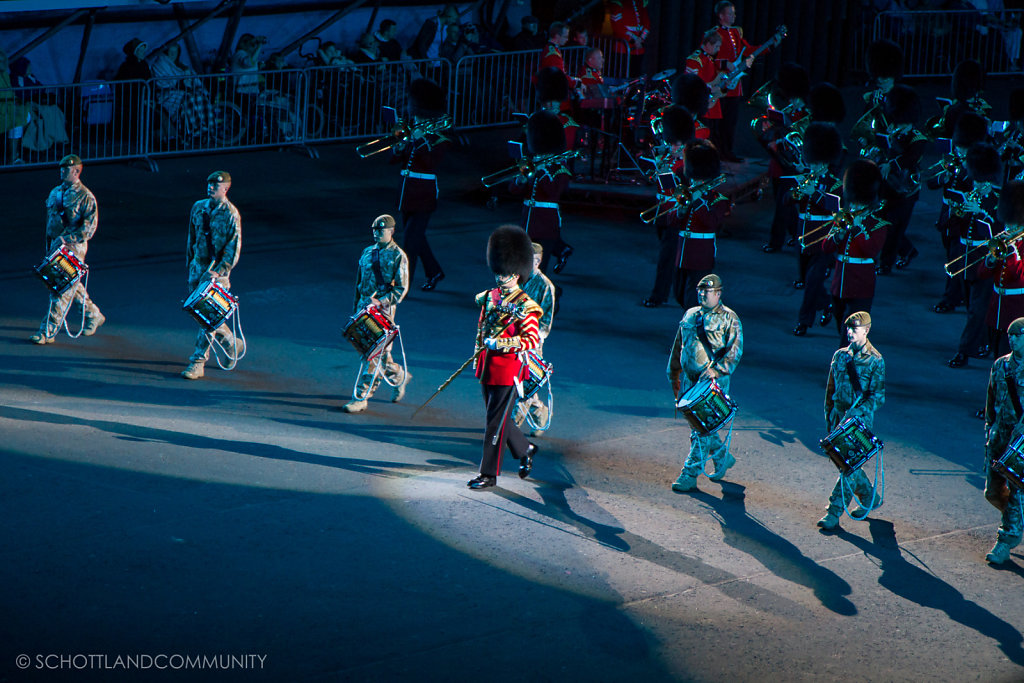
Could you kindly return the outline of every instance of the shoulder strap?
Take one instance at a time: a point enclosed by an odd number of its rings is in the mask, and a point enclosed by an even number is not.
[[[390,289],[393,283],[388,283],[384,278],[381,267],[380,260],[380,251],[379,247],[375,247],[372,251],[372,267],[376,282],[376,288],[378,292],[385,293]]]
[[[712,349],[704,324],[704,316],[702,313],[697,320],[696,330],[698,337],[704,347],[706,353],[713,365],[726,355],[728,351],[728,347],[724,347],[715,352]]]
[[[213,250],[211,224],[211,212],[207,205],[202,212],[203,226],[203,232],[207,248],[207,252],[211,259],[211,265],[215,262],[213,259]]]
[[[1019,419],[1024,411],[1021,404],[1016,381],[1010,371],[1009,363],[1004,363],[1004,375],[1009,395],[1013,404],[1017,418]]]
[[[864,393],[856,368],[853,356],[848,354],[847,353],[848,360],[847,358],[846,368],[854,394],[857,396],[863,397]]]

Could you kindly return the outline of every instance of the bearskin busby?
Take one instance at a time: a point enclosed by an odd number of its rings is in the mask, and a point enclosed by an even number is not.
[[[980,63],[972,59],[967,59],[960,62],[954,70],[951,85],[951,94],[955,100],[963,102],[970,100],[977,96],[982,89],[985,73]]]
[[[547,67],[537,72],[536,79],[536,87],[537,99],[539,103],[556,101],[563,102],[569,98],[569,82],[564,72],[554,67]]]
[[[693,117],[687,109],[679,105],[669,105],[662,110],[661,118],[664,141],[669,144],[686,143],[694,137],[695,129]]]
[[[677,77],[673,84],[672,95],[673,103],[684,107],[696,117],[703,116],[709,107],[710,89],[706,83],[695,74],[684,72]]]
[[[984,142],[988,137],[988,122],[984,117],[972,111],[961,111],[953,124],[952,144],[956,147],[968,148],[975,143]]]
[[[1002,164],[999,152],[993,145],[982,142],[970,145],[966,158],[966,166],[971,177],[976,182],[999,183],[1002,178]]]
[[[1016,180],[1007,183],[1002,189],[999,200],[998,211],[998,218],[1005,224],[1024,225],[1024,181]]]
[[[715,146],[709,142],[701,140],[695,140],[688,143],[684,149],[684,175],[691,180],[707,180],[719,176],[721,172],[721,164],[719,152]]]
[[[410,83],[408,91],[410,112],[413,116],[428,119],[443,117],[447,111],[444,90],[437,84],[431,80],[424,78],[418,78]]]
[[[889,40],[879,40],[874,42],[869,46],[867,56],[867,65],[870,75],[876,79],[890,78],[897,79],[903,74],[903,52],[897,44]]]
[[[534,254],[532,243],[527,234],[521,227],[509,224],[500,226],[493,231],[488,239],[486,255],[487,264],[494,274],[503,276],[518,275],[522,283],[530,278],[533,272]]]
[[[812,120],[837,124],[842,122],[846,114],[846,107],[840,90],[831,83],[825,82],[816,85],[810,90],[808,103]]]
[[[907,85],[895,85],[886,95],[884,107],[886,120],[895,124],[916,123],[920,117],[920,100],[915,90]]]
[[[563,126],[557,115],[547,111],[541,110],[532,114],[527,121],[527,149],[532,156],[544,156],[564,152],[566,145],[566,140]]]
[[[845,201],[862,204],[872,204],[876,202],[882,179],[878,166],[872,161],[865,159],[857,159],[850,164],[845,173],[843,180],[843,196]]]
[[[831,123],[819,122],[813,122],[807,126],[803,138],[803,157],[809,163],[822,163],[831,165],[837,162],[842,155],[843,147],[842,138],[836,126]]]

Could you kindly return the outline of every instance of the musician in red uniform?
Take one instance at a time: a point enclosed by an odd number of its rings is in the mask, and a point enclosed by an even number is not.
[[[1006,331],[1015,319],[1024,316],[1024,251],[1018,239],[994,244],[979,270],[979,277],[993,277],[994,296],[990,299],[986,324],[997,335],[992,347],[997,358],[1010,350]],[[1016,180],[1006,184],[1001,191],[997,217],[1003,222],[1006,231],[1024,231],[1024,181]]]
[[[403,247],[409,259],[409,283],[411,284],[418,260],[423,259],[426,281],[420,288],[424,291],[432,291],[445,275],[427,240],[426,232],[432,215],[438,204],[438,188],[436,171],[451,141],[439,132],[424,132],[422,126],[443,117],[446,112],[444,91],[435,83],[426,79],[417,79],[409,85],[410,111],[414,119],[415,127],[408,140],[395,146],[393,162],[401,164],[402,181],[399,202],[405,233]]]
[[[744,39],[742,28],[735,27],[736,13],[735,4],[724,0],[716,4],[715,9],[719,24],[716,30],[721,39],[721,48],[717,54],[717,59],[726,62],[734,62],[742,55],[748,55],[758,48]],[[738,84],[735,88],[725,93],[721,104],[722,120],[720,126],[720,136],[718,142],[723,159],[730,162],[740,162],[744,160],[735,155],[733,150],[734,136],[739,107],[743,93],[742,84]],[[752,64],[753,58],[749,56],[746,60],[747,68]]]
[[[686,72],[697,76],[706,84],[714,83],[719,75],[719,71],[716,65],[716,57],[722,45],[722,40],[717,31],[712,29],[704,34],[700,48],[687,58],[685,66]],[[710,130],[711,140],[717,140],[722,115],[721,104],[720,100],[716,100],[713,105],[707,107],[705,113],[700,117]],[[711,92],[712,96],[719,95],[720,92],[713,88]]]
[[[985,253],[990,239],[1001,231],[997,216],[999,194],[994,186],[1001,181],[1002,167],[998,151],[994,146],[984,143],[976,143],[967,152],[966,164],[971,186],[967,191],[960,194],[951,212],[949,229],[956,232],[955,250],[950,250],[951,262],[962,254],[973,260],[980,253]],[[961,288],[968,313],[955,356],[947,362],[952,369],[966,366],[968,356],[987,356],[989,348],[988,335],[985,320],[993,288],[987,279],[980,277],[978,266],[973,266],[950,278]]]
[[[543,50],[539,69],[555,68],[563,73],[574,88],[579,82],[569,75],[565,68],[564,60],[561,48],[568,42],[569,32],[568,26],[561,22],[553,22],[548,29],[548,41]]]
[[[602,71],[604,64],[604,58],[602,50],[595,47],[588,50],[586,54],[584,63],[581,68],[578,74],[578,80],[583,88],[584,92],[587,97],[604,97],[601,87],[604,83]]]
[[[643,64],[644,44],[650,32],[650,21],[647,10],[648,0],[611,0],[609,4],[612,33],[616,39],[615,50],[617,54],[629,54],[629,78],[635,77],[640,74]]]
[[[526,378],[526,366],[522,359],[523,352],[537,348],[540,343],[538,325],[542,310],[518,285],[530,278],[533,266],[533,249],[528,235],[518,226],[505,225],[496,229],[489,238],[487,248],[487,262],[494,274],[497,287],[478,294],[475,302],[481,309],[476,338],[477,361],[475,374],[481,383],[486,407],[487,420],[479,475],[466,483],[469,488],[476,490],[495,486],[500,470],[503,447],[507,444],[514,457],[520,460],[519,477],[524,478],[529,475],[538,447],[528,441],[511,418],[513,404],[518,395],[517,384]]]
[[[527,232],[531,240],[541,245],[544,252],[540,267],[541,271],[545,271],[552,255],[557,259],[554,270],[557,274],[563,270],[574,249],[561,237],[561,218],[558,201],[567,188],[572,176],[563,160],[543,162],[565,151],[565,141],[562,124],[554,114],[546,111],[537,111],[529,119],[527,125],[527,151],[535,167],[529,177],[517,176],[510,185],[510,192],[524,196],[521,225]]]
[[[547,67],[538,71],[535,77],[536,95],[539,108],[558,116],[563,128],[566,149],[575,149],[579,127],[578,122],[570,115],[571,107],[569,100],[569,82],[563,71],[553,67]]]
[[[677,77],[673,84],[672,93],[673,104],[685,107],[694,118],[694,139],[703,140],[710,140],[711,134],[710,128],[701,121],[708,110],[710,102],[711,91],[707,84],[695,73],[684,72]]]
[[[834,254],[836,259],[831,288],[833,312],[841,342],[845,339],[843,323],[849,311],[870,312],[876,286],[875,261],[885,241],[887,223],[875,215],[881,178],[880,169],[872,162],[862,158],[851,163],[844,176],[843,187],[844,212],[850,212],[848,221],[836,221],[821,246],[825,254]]]

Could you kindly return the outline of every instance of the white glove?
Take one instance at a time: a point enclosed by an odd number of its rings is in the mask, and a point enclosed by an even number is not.
[[[486,349],[493,351],[496,351],[498,347],[496,338],[491,337],[491,338],[485,338],[483,344]]]

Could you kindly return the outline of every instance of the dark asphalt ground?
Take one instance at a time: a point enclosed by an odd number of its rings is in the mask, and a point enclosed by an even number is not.
[[[964,315],[931,313],[942,287],[941,248],[933,228],[939,197],[925,193],[910,231],[922,254],[910,268],[880,280],[871,339],[887,359],[887,399],[875,427],[885,441],[886,503],[867,523],[844,520],[841,533],[826,535],[815,529],[837,471],[819,451],[825,374],[837,340],[834,328],[815,328],[805,339],[791,336],[801,293],[793,289],[795,253],[761,254],[771,215],[771,199],[737,206],[718,248],[726,301],[742,318],[747,345],[732,387],[740,409],[731,443],[738,462],[721,484],[702,479],[692,494],[671,493],[689,430],[674,416],[664,369],[680,309],[639,307],[652,282],[657,241],[635,214],[583,198],[566,211],[564,232],[577,251],[557,281],[566,291],[545,352],[554,365],[555,417],[531,479],[501,476],[497,490],[468,492],[479,456],[483,411],[478,385],[467,372],[412,421],[412,412],[473,351],[474,295],[492,282],[483,258],[486,237],[496,224],[518,220],[518,205],[509,200],[488,211],[473,180],[502,164],[491,154],[502,133],[477,133],[449,158],[430,238],[448,276],[434,293],[421,293],[422,269],[399,315],[413,379],[405,402],[392,404],[383,390],[360,416],[337,411],[349,397],[358,357],[339,334],[350,312],[355,263],[373,217],[393,207],[397,173],[381,160],[360,161],[350,145],[321,147],[319,160],[285,150],[161,160],[159,174],[126,164],[87,165],[82,178],[100,200],[100,230],[90,246],[90,292],[108,319],[97,335],[38,348],[26,342],[45,311],[46,291],[28,269],[41,258],[44,198],[58,178],[55,168],[0,174],[4,246],[0,272],[0,447],[5,619],[0,624],[0,680],[493,680],[524,681],[721,680],[1024,681],[1024,554],[995,570],[984,563],[999,517],[982,497],[983,424],[972,415],[983,403],[989,363],[972,359],[966,370],[948,370]],[[230,170],[244,228],[243,254],[232,278],[250,351],[234,373],[211,369],[199,383],[181,379],[196,329],[179,304],[185,292],[184,244],[187,213],[212,169]],[[81,657],[63,666],[49,655],[106,655],[110,667],[118,655],[258,655],[254,669],[113,669]]]

